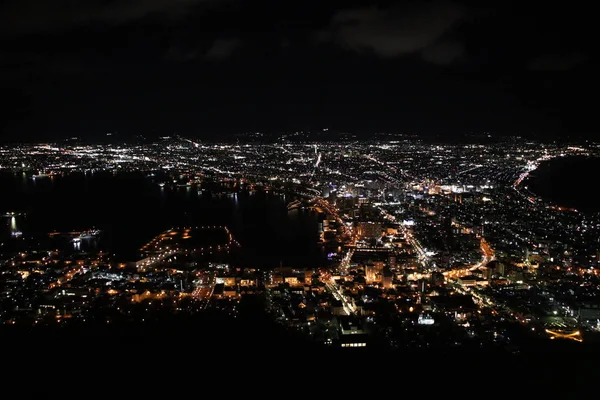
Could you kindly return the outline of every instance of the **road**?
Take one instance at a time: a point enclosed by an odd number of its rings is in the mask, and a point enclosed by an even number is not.
[[[474,266],[472,269],[476,269],[480,267],[485,267],[487,264],[495,259],[495,253],[493,249],[490,245],[485,239],[486,238],[481,237],[480,240],[481,244],[480,246],[483,256],[481,262]]]
[[[332,280],[324,282],[327,288],[337,300],[341,300],[343,308],[346,315],[351,315],[356,311],[356,307],[350,302],[346,298],[341,292],[337,284]]]
[[[208,308],[209,301],[214,291],[215,285],[215,274],[211,272],[206,279],[200,286],[196,287],[192,293],[192,297],[197,300],[206,302],[204,308]]]
[[[49,284],[49,288],[52,289],[63,285],[67,283],[72,280],[76,273],[83,273],[84,270],[83,267],[75,267],[77,268],[72,268],[68,270],[60,277],[54,282]]]
[[[136,264],[137,267],[142,269],[155,266],[155,265],[167,260],[169,257],[174,256],[180,253],[178,250],[172,249],[153,256],[148,257],[145,259],[138,261]]]
[[[418,258],[424,272],[429,272],[429,265],[431,258],[427,254],[425,250],[421,244],[418,239],[415,238],[411,231],[407,227],[402,224],[399,224],[400,229],[405,236],[409,245],[410,245],[416,250],[418,254]],[[396,222],[396,218],[394,215],[390,214],[381,207],[378,207],[379,211],[387,218],[392,221]]]
[[[354,255],[355,249],[353,248],[349,248],[346,254],[341,261],[339,265],[340,269],[343,271],[347,271],[347,270],[350,265],[351,260],[353,255]]]
[[[353,234],[352,230],[344,221],[339,215],[338,211],[335,206],[331,204],[326,200],[320,197],[315,197],[314,205],[323,209],[331,216],[335,219],[337,223],[341,226],[343,230],[343,234],[352,238]]]

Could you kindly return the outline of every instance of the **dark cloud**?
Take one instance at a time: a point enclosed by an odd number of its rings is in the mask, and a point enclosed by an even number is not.
[[[11,83],[24,79],[31,79],[40,73],[55,77],[82,74],[87,74],[102,71],[102,66],[95,64],[84,64],[80,58],[72,54],[53,54],[50,52],[32,51],[23,50],[19,51],[0,51],[0,70],[2,73],[0,76],[0,83]]]
[[[205,55],[207,59],[214,60],[216,61],[225,59],[231,56],[236,49],[241,45],[241,40],[238,38],[217,38],[213,43],[206,53]]]
[[[448,65],[458,60],[465,52],[465,47],[463,43],[455,40],[443,40],[425,48],[422,50],[421,54],[424,60],[431,63],[442,65]]]
[[[529,61],[527,66],[529,70],[536,71],[565,71],[570,70],[583,63],[587,60],[588,56],[578,53],[563,55],[548,55],[535,58]]]
[[[335,14],[327,31],[320,34],[322,39],[330,40],[346,48],[360,52],[370,51],[381,57],[394,57],[406,54],[419,52],[431,46],[439,40],[464,18],[465,12],[461,6],[451,3],[440,1],[432,2],[410,3],[384,8],[361,8],[344,10]],[[452,49],[432,51],[427,57],[432,57],[437,60],[448,59],[451,51],[454,55],[459,47],[455,45]]]
[[[181,62],[185,62],[196,59],[199,53],[198,49],[194,48],[186,48],[179,45],[175,45],[170,47],[167,51],[165,55],[165,59],[170,61]]]
[[[98,22],[121,23],[146,17],[151,15],[170,16],[179,15],[197,4],[210,2],[215,0],[87,0],[83,1],[71,0],[6,0],[0,7],[0,32],[15,34],[25,34],[72,28],[92,22]]]
[[[170,133],[174,129],[221,128],[224,120],[243,129],[281,124],[291,129],[306,128],[305,121],[319,125],[372,128],[385,129],[419,129],[430,123],[429,129],[512,129],[513,124],[521,129],[580,129],[597,126],[592,103],[576,92],[585,86],[590,93],[597,88],[595,69],[594,15],[573,7],[545,5],[542,14],[538,6],[510,0],[466,1],[461,5],[440,0],[305,0],[301,1],[259,0],[0,0],[0,88],[9,105],[4,111],[15,133],[20,129],[44,132],[49,126],[61,133],[74,117],[73,128],[95,126],[101,130],[163,126]],[[214,121],[197,122],[196,107],[204,98],[215,116]],[[148,115],[160,115],[163,120],[148,123]],[[314,36],[317,31],[324,45],[315,45]],[[129,116],[132,108],[145,111],[136,116]],[[569,71],[562,73],[546,73],[537,71]]]

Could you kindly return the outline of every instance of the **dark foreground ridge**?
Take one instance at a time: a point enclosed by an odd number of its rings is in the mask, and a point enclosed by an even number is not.
[[[275,385],[282,384],[281,379],[295,379],[298,373],[319,376],[323,379],[345,379],[372,380],[393,383],[393,379],[400,379],[405,393],[418,393],[418,387],[424,386],[428,394],[448,390],[455,386],[467,385],[470,390],[495,386],[498,392],[515,390],[521,393],[587,393],[595,372],[593,366],[600,355],[600,348],[597,344],[561,343],[550,342],[529,348],[522,352],[512,352],[505,349],[455,348],[413,350],[389,350],[375,345],[362,349],[346,349],[317,345],[267,320],[253,318],[225,319],[216,314],[199,318],[173,319],[150,323],[112,324],[85,324],[80,326],[37,328],[3,327],[0,333],[2,340],[1,352],[19,363],[43,362],[60,359],[74,361],[80,358],[94,360],[92,368],[112,368],[117,363],[129,363],[134,370],[149,365],[181,364],[184,368],[183,374],[210,371],[223,378],[219,371],[261,377],[278,377]],[[338,389],[343,393],[348,387]],[[374,388],[375,392],[384,388]]]

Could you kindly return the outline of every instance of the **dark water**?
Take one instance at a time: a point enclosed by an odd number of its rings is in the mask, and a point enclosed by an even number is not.
[[[593,212],[600,211],[600,200],[595,194],[600,183],[600,158],[574,156],[557,158],[542,163],[538,169],[531,174],[526,183],[529,190],[557,205],[575,208],[582,211]]]
[[[281,264],[296,267],[316,267],[324,263],[324,250],[317,245],[319,224],[317,214],[309,212],[287,212],[287,203],[293,199],[283,195],[260,192],[221,193],[214,191],[183,187],[162,188],[141,174],[119,174],[101,173],[38,179],[34,180],[24,175],[4,172],[0,174],[0,213],[11,212],[27,212],[26,216],[16,218],[18,228],[25,236],[53,231],[78,231],[93,228],[105,231],[103,242],[111,251],[126,258],[134,259],[138,248],[160,232],[174,226],[211,225],[228,225],[237,241],[242,245],[241,258],[243,265],[259,268],[271,268]],[[4,217],[0,229],[6,233],[10,228],[10,218]]]

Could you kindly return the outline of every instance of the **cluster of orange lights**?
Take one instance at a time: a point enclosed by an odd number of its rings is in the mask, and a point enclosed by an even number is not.
[[[164,242],[175,239],[179,235],[179,239],[186,240],[192,238],[192,230],[221,230],[225,232],[228,238],[227,244],[219,245],[213,245],[196,249],[194,251],[203,254],[207,252],[211,254],[216,251],[228,251],[233,247],[241,247],[238,241],[234,239],[232,234],[227,226],[217,225],[207,225],[205,226],[185,227],[181,229],[172,229],[162,233],[153,239],[141,248],[140,251],[144,252],[150,250],[154,250],[161,247],[159,246]]]
[[[567,333],[563,332],[554,331],[552,330],[546,329],[546,334],[547,332],[550,337],[550,339],[566,339],[573,340],[579,342],[583,342],[583,340],[581,334],[579,330],[572,332]]]

